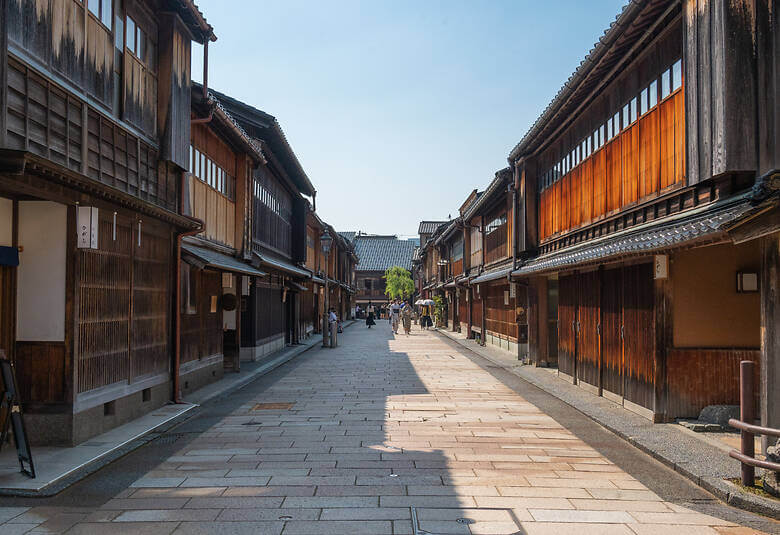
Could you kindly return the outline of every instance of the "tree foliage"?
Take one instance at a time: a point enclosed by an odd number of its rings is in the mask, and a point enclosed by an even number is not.
[[[411,297],[414,292],[414,284],[411,275],[409,271],[399,266],[394,266],[387,269],[384,275],[385,282],[385,293],[390,299]]]
[[[446,315],[446,303],[443,297],[439,295],[433,296],[434,306],[434,315],[437,327],[441,327],[444,323],[444,319]]]

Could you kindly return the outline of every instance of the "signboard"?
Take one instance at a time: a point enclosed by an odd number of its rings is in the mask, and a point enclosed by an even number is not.
[[[98,234],[99,228],[98,207],[78,206],[77,223],[78,233],[77,248],[98,249]]]
[[[510,284],[510,297],[512,298],[516,298],[516,283],[512,282]]]
[[[5,358],[5,354],[0,350],[0,372],[4,390],[0,404],[0,448],[4,444],[10,427],[13,435],[21,471],[31,477],[35,478],[35,471],[28,439],[22,415],[21,407],[18,396],[18,390],[14,372],[10,361]]]
[[[654,279],[658,280],[667,279],[668,277],[668,255],[655,255],[654,260]]]
[[[506,290],[504,292],[504,305],[509,305],[509,301],[510,297],[509,294],[510,292]]]

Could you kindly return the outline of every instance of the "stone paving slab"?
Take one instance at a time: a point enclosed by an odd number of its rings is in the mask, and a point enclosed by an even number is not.
[[[666,501],[527,400],[470,360],[465,353],[431,333],[393,336],[387,329],[350,329],[341,338],[342,346],[334,350],[315,349],[246,387],[239,401],[218,419],[184,424],[197,431],[95,511],[60,507],[0,508],[0,534],[22,532],[53,527],[64,533],[219,534],[327,535],[416,535],[415,528],[439,535],[589,534],[660,535],[667,532],[708,535],[742,535],[735,523]],[[256,410],[266,404],[288,404],[286,409]]]
[[[731,505],[780,519],[780,501],[768,499],[742,491],[725,479],[740,477],[740,464],[728,456],[726,447],[722,444],[674,424],[656,424],[623,408],[603,397],[598,397],[566,381],[560,380],[553,370],[522,365],[511,352],[491,347],[482,347],[458,333],[439,330],[438,335],[447,337],[471,351],[508,370],[534,385],[566,402],[628,442],[662,462]]]

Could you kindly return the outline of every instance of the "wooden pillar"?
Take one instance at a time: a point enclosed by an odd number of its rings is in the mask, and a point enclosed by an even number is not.
[[[7,91],[7,59],[8,51],[7,28],[7,22],[8,18],[7,7],[8,0],[0,0],[0,147],[6,147],[6,141]]]
[[[761,271],[760,278],[761,320],[760,400],[760,410],[761,426],[780,428],[780,232],[773,235],[761,238]],[[766,448],[774,442],[770,443],[768,437],[762,437],[762,451],[766,454]]]
[[[481,294],[481,288],[479,288],[481,308],[482,315],[481,316],[481,345],[484,346],[486,345],[486,309],[485,296]],[[484,254],[484,248],[483,250],[483,256]]]
[[[473,298],[473,294],[471,286],[466,288],[467,302],[467,339],[473,339],[472,326],[472,314]]]
[[[666,278],[654,280],[655,343],[654,354],[654,400],[653,404],[654,422],[664,421],[666,410],[666,372],[667,352],[672,343],[673,330],[672,315],[672,298],[670,272]]]

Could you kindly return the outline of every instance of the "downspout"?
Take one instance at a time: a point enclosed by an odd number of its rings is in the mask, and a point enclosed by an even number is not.
[[[520,235],[519,223],[518,194],[520,185],[519,174],[519,170],[515,166],[515,173],[514,182],[510,187],[512,191],[513,230],[512,245],[513,271],[517,269],[518,256],[519,250],[518,243]]]
[[[198,228],[188,231],[178,233],[176,239],[176,261],[175,314],[174,354],[173,373],[173,399],[174,403],[181,403],[180,377],[181,349],[181,304],[182,300],[181,281],[181,268],[182,262],[181,253],[181,249],[183,238],[187,236],[193,236],[203,231],[204,221],[185,215],[185,217],[198,224]],[[183,215],[184,203],[184,189],[185,173],[182,173],[181,178],[179,201],[179,213]]]

